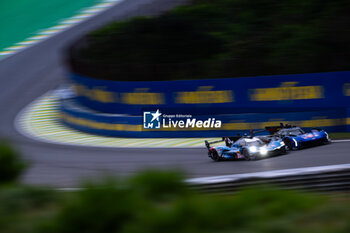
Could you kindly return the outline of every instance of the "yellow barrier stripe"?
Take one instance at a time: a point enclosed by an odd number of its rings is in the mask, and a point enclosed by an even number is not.
[[[65,113],[63,113],[62,115],[61,113],[61,118],[70,123],[95,129],[104,130],[124,131],[134,131],[139,132],[142,130],[142,126],[140,125],[117,124],[104,123],[91,120],[89,120],[82,118],[74,117]]]
[[[346,118],[346,125],[350,125],[350,118]]]

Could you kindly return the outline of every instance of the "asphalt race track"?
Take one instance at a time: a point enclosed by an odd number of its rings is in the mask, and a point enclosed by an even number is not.
[[[24,137],[16,131],[13,123],[16,116],[26,105],[49,90],[56,88],[64,79],[65,70],[63,68],[64,59],[62,55],[65,46],[86,32],[112,20],[121,19],[137,15],[148,14],[156,14],[185,0],[127,0],[104,13],[86,21],[79,25],[21,52],[0,61],[0,77],[1,81],[0,90],[0,136],[13,142],[20,151],[23,157],[32,164],[22,178],[24,183],[43,185],[41,184],[63,187],[76,187],[78,182],[83,179],[99,177],[103,174],[124,175],[132,174],[139,170],[152,168],[163,169],[179,169],[190,177],[197,177],[244,173],[284,169],[350,163],[349,155],[350,142],[337,142],[329,145],[291,152],[287,155],[256,161],[213,162],[208,157],[203,143],[203,149],[122,149],[100,148],[57,145],[40,142]]]

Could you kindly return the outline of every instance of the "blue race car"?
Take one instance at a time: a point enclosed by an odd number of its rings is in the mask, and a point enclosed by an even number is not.
[[[283,140],[288,150],[294,150],[314,146],[327,144],[331,142],[327,132],[321,129],[316,129],[316,128],[309,130],[311,131],[306,132],[299,127],[288,125],[283,125],[281,122],[281,126],[271,127],[266,127],[266,129],[270,131],[270,133],[275,135]]]
[[[286,154],[286,147],[282,139],[278,137],[272,136],[262,136],[258,137],[252,136],[245,136],[238,139],[235,137],[225,137],[221,140],[212,142],[205,141],[205,144],[208,150],[208,155],[213,161],[230,160],[242,159],[249,160],[254,160],[263,158],[279,154]],[[212,147],[210,144],[216,143],[225,141],[226,145],[222,146]]]

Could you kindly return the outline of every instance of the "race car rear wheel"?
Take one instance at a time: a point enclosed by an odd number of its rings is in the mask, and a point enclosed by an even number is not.
[[[210,153],[210,158],[215,161],[220,161],[220,158],[216,150],[214,150],[210,152],[211,154]]]

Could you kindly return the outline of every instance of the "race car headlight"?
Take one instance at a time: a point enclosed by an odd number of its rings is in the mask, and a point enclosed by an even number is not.
[[[262,155],[266,155],[267,153],[268,152],[266,147],[261,147],[260,150],[260,154]]]
[[[256,146],[251,146],[250,148],[249,146],[249,151],[253,153],[257,152],[257,150]]]
[[[280,143],[280,146],[284,146],[285,144],[282,140]]]

